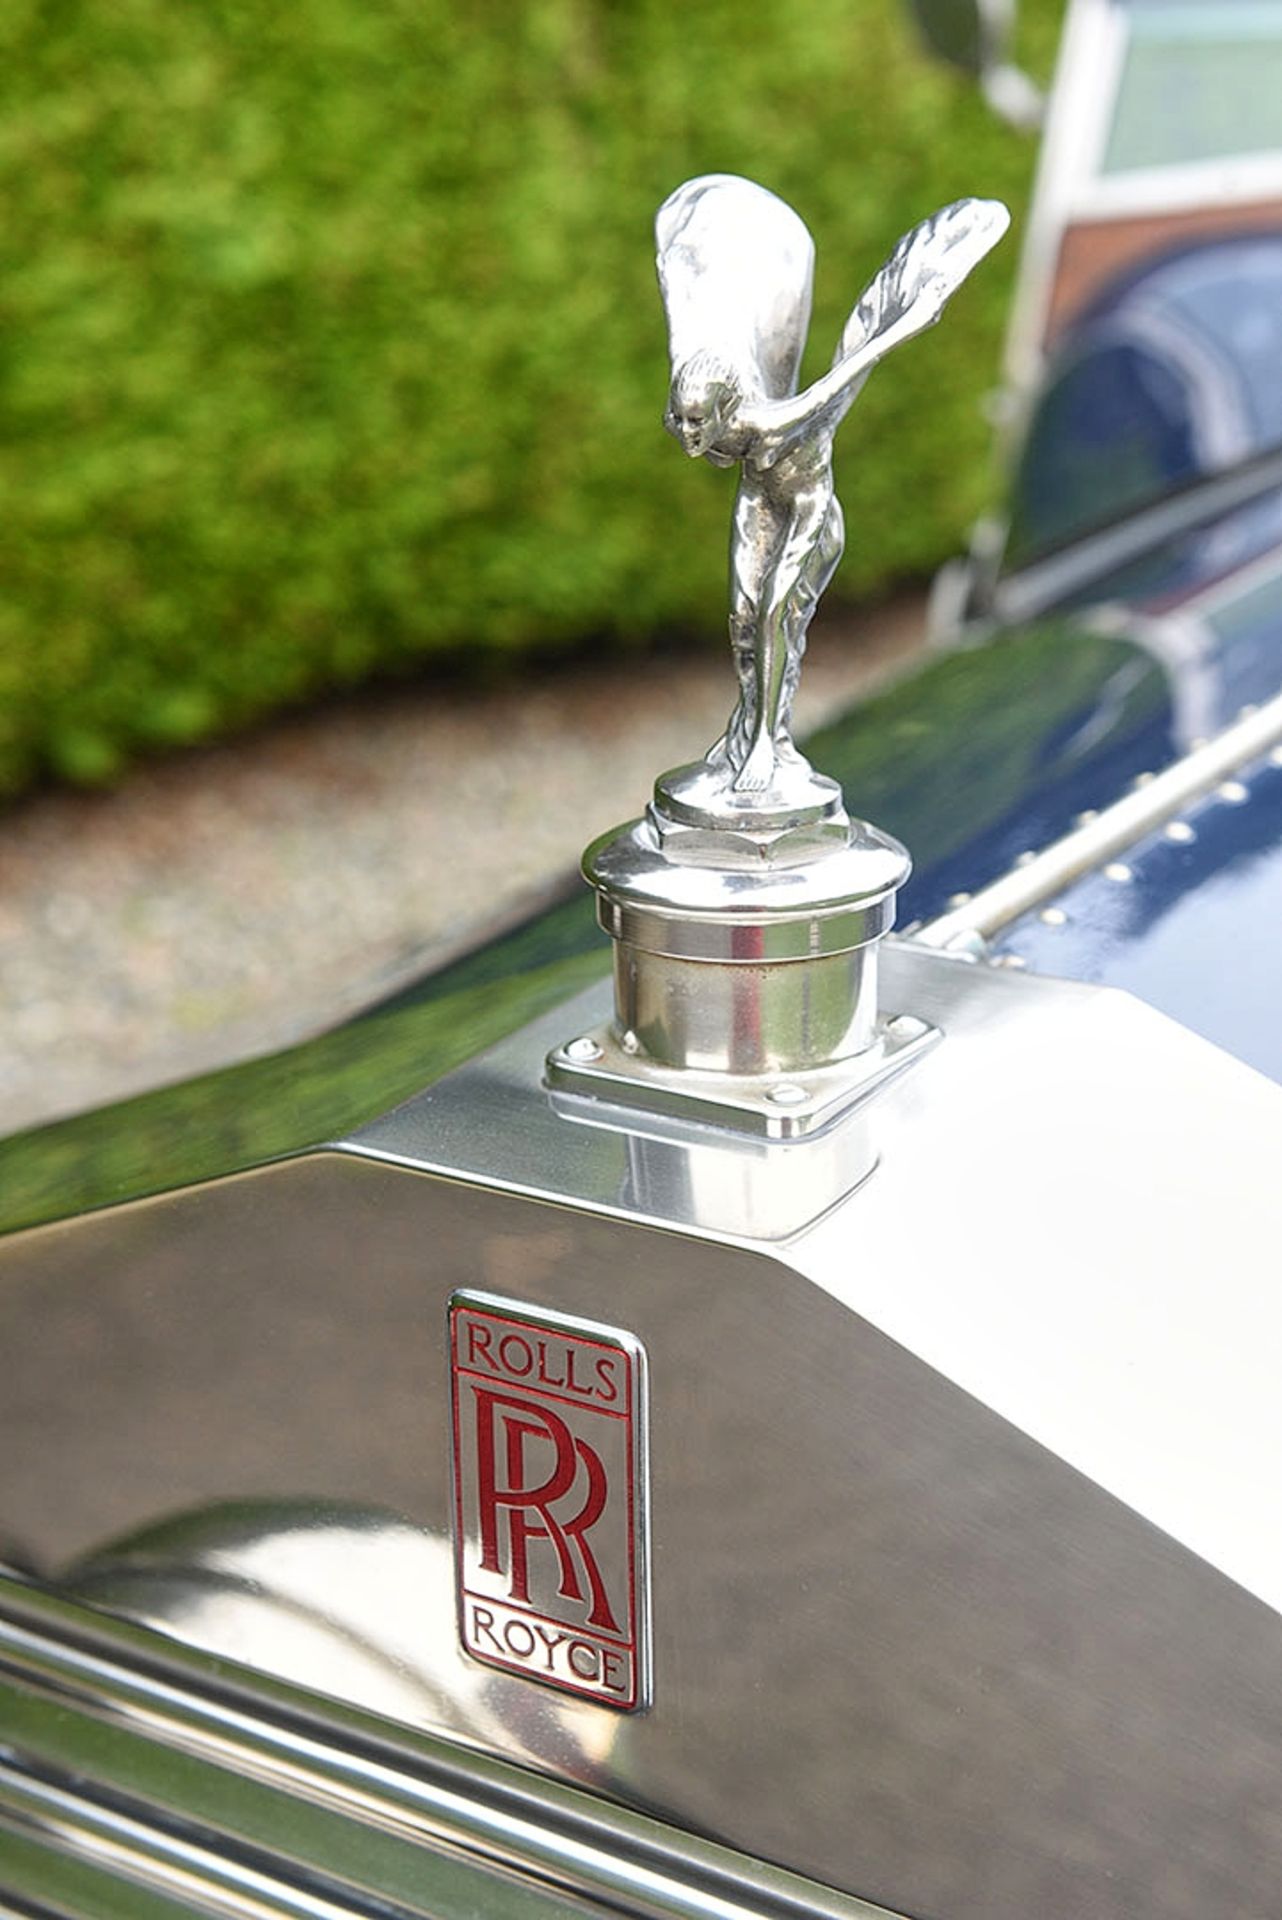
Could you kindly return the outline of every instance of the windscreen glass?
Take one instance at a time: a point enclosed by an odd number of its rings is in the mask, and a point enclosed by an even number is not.
[[[1282,150],[1282,0],[1140,0],[1127,8],[1128,41],[1102,171],[1108,174]]]

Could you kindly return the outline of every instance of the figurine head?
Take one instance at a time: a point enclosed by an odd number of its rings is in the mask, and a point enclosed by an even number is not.
[[[664,425],[691,458],[705,457],[716,465],[731,465],[739,455],[734,445],[733,419],[742,399],[741,387],[729,363],[709,351],[700,351],[678,366],[672,382]]]

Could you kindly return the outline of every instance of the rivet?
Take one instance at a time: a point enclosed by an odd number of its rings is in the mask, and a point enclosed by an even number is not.
[[[1258,703],[1246,703],[1239,708],[1237,716],[1238,720],[1245,720],[1259,711]]]
[[[1246,803],[1249,798],[1249,791],[1243,783],[1233,780],[1224,781],[1216,790],[1217,795],[1221,800],[1229,804],[1238,805]]]
[[[1105,878],[1113,882],[1121,884],[1128,883],[1134,879],[1133,870],[1126,864],[1119,861],[1107,864],[1103,870]]]
[[[969,903],[972,897],[971,893],[967,891],[960,891],[950,896],[947,903],[950,908],[960,908]]]
[[[1191,752],[1201,750],[1207,746],[1208,740],[1206,736],[1194,736],[1187,742],[1187,750]]]
[[[591,1036],[579,1036],[567,1044],[564,1051],[567,1058],[576,1063],[593,1063],[603,1059],[603,1049]]]
[[[906,1041],[926,1032],[926,1023],[917,1017],[905,1014],[892,1016],[887,1025],[887,1031],[898,1038]]]
[[[1016,856],[1014,863],[1015,868],[1025,868],[1037,859],[1037,853],[1033,850],[1025,850]]]
[[[1133,788],[1142,788],[1152,783],[1155,777],[1152,771],[1144,771],[1135,776],[1132,783]]]
[[[769,1090],[767,1097],[771,1103],[779,1106],[792,1107],[802,1104],[807,1100],[808,1096],[804,1088],[794,1083],[780,1083]]]
[[[1086,827],[1098,818],[1098,811],[1094,809],[1087,809],[1078,813],[1074,818],[1073,822],[1074,826],[1079,828]]]
[[[1272,764],[1278,766],[1282,766],[1282,743],[1272,749],[1269,757]]]
[[[1188,844],[1196,840],[1196,834],[1194,829],[1188,822],[1177,820],[1167,824],[1164,830],[1165,836],[1168,840],[1178,844]]]
[[[622,1050],[629,1055],[634,1055],[640,1051],[640,1043],[636,1033],[629,1029],[622,1034],[620,1042]]]
[[[1042,910],[1039,916],[1040,921],[1045,925],[1051,927],[1061,927],[1067,923],[1068,915],[1062,908],[1051,906]]]
[[[990,964],[995,967],[1010,970],[1024,970],[1027,966],[1027,962],[1023,955],[1012,952],[1007,952],[994,956]]]

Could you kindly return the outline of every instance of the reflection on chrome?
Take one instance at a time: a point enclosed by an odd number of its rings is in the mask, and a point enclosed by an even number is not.
[[[74,1565],[60,1584],[65,1592],[204,1650],[380,1713],[525,1760],[551,1761],[569,1778],[595,1784],[605,1781],[620,1723],[609,1713],[538,1687],[511,1688],[457,1651],[452,1544],[392,1513],[337,1502],[299,1501],[221,1503],[171,1518],[105,1546]]]

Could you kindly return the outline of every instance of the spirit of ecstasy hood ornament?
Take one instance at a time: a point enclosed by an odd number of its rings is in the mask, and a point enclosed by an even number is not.
[[[905,849],[887,835],[847,814],[838,784],[816,773],[791,740],[790,725],[809,621],[843,551],[844,527],[832,480],[833,436],[879,359],[938,320],[949,298],[1005,231],[1010,219],[1001,203],[968,198],[946,207],[911,230],[864,291],[846,324],[830,371],[800,394],[796,382],[809,319],[814,247],[801,218],[768,190],[733,175],[708,175],[685,183],[657,213],[658,273],[668,320],[672,375],[666,425],[690,456],[741,469],[731,537],[731,637],[740,693],[725,732],[699,761],[660,776],[647,815],[592,844],[583,859],[602,925],[615,941],[615,1020],[567,1043],[549,1056],[548,1083],[555,1090],[786,1140],[826,1129],[934,1037],[912,1017],[877,1018],[876,945],[893,922],[895,896],[911,868]]]
[[[735,175],[709,175],[684,183],[664,202],[656,218],[657,266],[668,321],[672,380],[665,424],[690,457],[742,469],[732,528],[730,632],[741,694],[725,733],[699,766],[662,779],[657,799],[675,818],[731,826],[762,813],[790,820],[832,808],[834,783],[817,779],[790,739],[791,718],[810,618],[844,551],[844,523],[831,476],[834,434],[880,359],[939,320],[947,300],[1006,231],[1010,216],[999,202],[968,199],[946,206],[905,236],[859,298],[845,326],[829,372],[799,395],[797,377],[810,317],[814,246],[805,224],[782,199]]]

